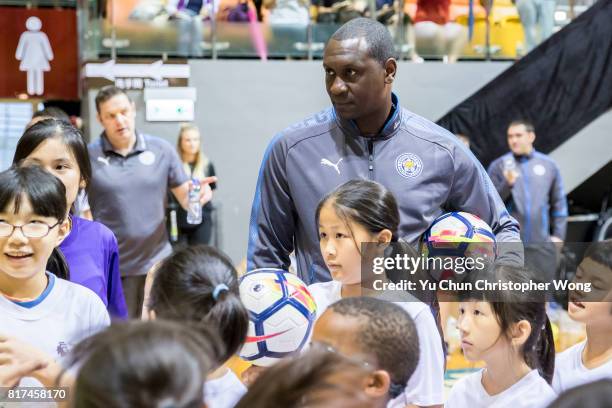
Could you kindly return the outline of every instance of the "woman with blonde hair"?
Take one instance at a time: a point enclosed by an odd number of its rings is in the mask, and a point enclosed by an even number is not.
[[[200,131],[197,126],[189,123],[181,124],[177,142],[177,150],[184,167],[186,173],[192,179],[200,180],[206,177],[215,175],[215,170],[213,164],[206,155],[202,152]],[[187,212],[180,206],[178,206],[177,215],[177,222],[179,233],[179,242],[185,244],[193,245],[198,244],[211,244],[212,232],[212,214],[213,206],[211,201],[210,201],[202,207],[202,222],[199,224],[191,224],[187,222]],[[210,183],[211,190],[216,190],[216,183]]]

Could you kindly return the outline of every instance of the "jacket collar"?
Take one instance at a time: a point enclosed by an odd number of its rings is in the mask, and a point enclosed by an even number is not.
[[[396,94],[393,92],[391,96],[392,100],[392,110],[390,115],[375,139],[377,140],[390,138],[399,128],[401,120],[401,108],[399,104],[399,100]],[[354,137],[363,136],[354,120],[349,120],[341,118],[336,112],[334,108],[332,108],[335,119],[345,135]]]
[[[523,155],[515,155],[511,153],[517,161],[525,161],[529,160],[535,156],[536,151],[534,147],[529,154]]]
[[[135,131],[136,135],[136,142],[131,151],[127,154],[130,155],[136,153],[140,153],[146,150],[146,143],[143,134]],[[105,132],[103,132],[100,137],[102,149],[105,154],[112,153],[117,153],[117,152],[110,142]]]

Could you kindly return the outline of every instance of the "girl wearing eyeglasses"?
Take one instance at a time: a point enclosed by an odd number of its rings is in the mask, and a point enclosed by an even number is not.
[[[127,311],[119,271],[119,258],[117,241],[113,233],[101,223],[84,219],[70,213],[80,190],[86,189],[92,174],[87,146],[78,130],[62,120],[48,118],[34,124],[28,128],[18,142],[13,160],[13,165],[39,165],[62,181],[66,189],[67,211],[65,217],[69,224],[69,234],[61,244],[60,248],[70,269],[70,280],[94,291],[103,301],[112,317],[127,318]],[[55,265],[49,265],[49,271],[58,272]]]
[[[64,261],[56,249],[68,233],[68,222],[66,218],[66,191],[61,181],[36,165],[18,168],[13,167],[0,174],[0,349],[7,340],[7,336],[28,344],[55,359],[63,356],[80,340],[89,336],[109,325],[109,316],[103,303],[91,290],[58,277],[47,271],[47,263],[52,256],[60,264]],[[49,383],[49,373],[45,368],[32,372],[32,377],[21,381],[20,386],[38,386]],[[68,267],[64,265],[59,268],[65,271]]]

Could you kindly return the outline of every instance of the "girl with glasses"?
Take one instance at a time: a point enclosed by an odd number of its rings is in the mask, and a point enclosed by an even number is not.
[[[69,233],[59,246],[70,269],[70,280],[94,291],[102,299],[112,317],[127,318],[127,312],[119,272],[119,258],[117,241],[113,233],[103,224],[78,217],[70,213],[80,191],[87,188],[92,175],[91,165],[86,144],[78,130],[64,121],[52,118],[47,118],[34,124],[26,130],[18,142],[12,164],[21,166],[32,165],[39,165],[62,181],[66,191],[67,208],[65,216],[69,226]],[[49,266],[50,272],[57,272],[54,266]]]
[[[69,226],[67,219],[66,189],[60,180],[36,166],[13,168],[0,173],[0,350],[11,355],[10,350],[5,350],[11,338],[34,347],[54,360],[67,354],[73,345],[82,339],[95,333],[109,324],[109,317],[103,302],[89,289],[62,279],[47,271],[47,265],[50,258],[54,258],[59,270],[66,272],[67,268],[57,248],[67,235]],[[22,380],[19,386],[40,386],[54,383],[50,371],[56,365],[49,363],[47,369],[40,369],[33,372],[31,376]],[[32,357],[32,353],[26,352],[25,357]]]

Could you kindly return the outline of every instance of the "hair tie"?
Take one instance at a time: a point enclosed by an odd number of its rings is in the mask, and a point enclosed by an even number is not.
[[[229,291],[229,287],[225,284],[223,283],[216,285],[213,291],[212,296],[215,301],[217,301],[220,294],[224,291]]]
[[[389,390],[388,392],[391,398],[395,398],[402,394],[403,393],[405,388],[405,384],[399,384],[395,382],[391,381],[390,383]]]

